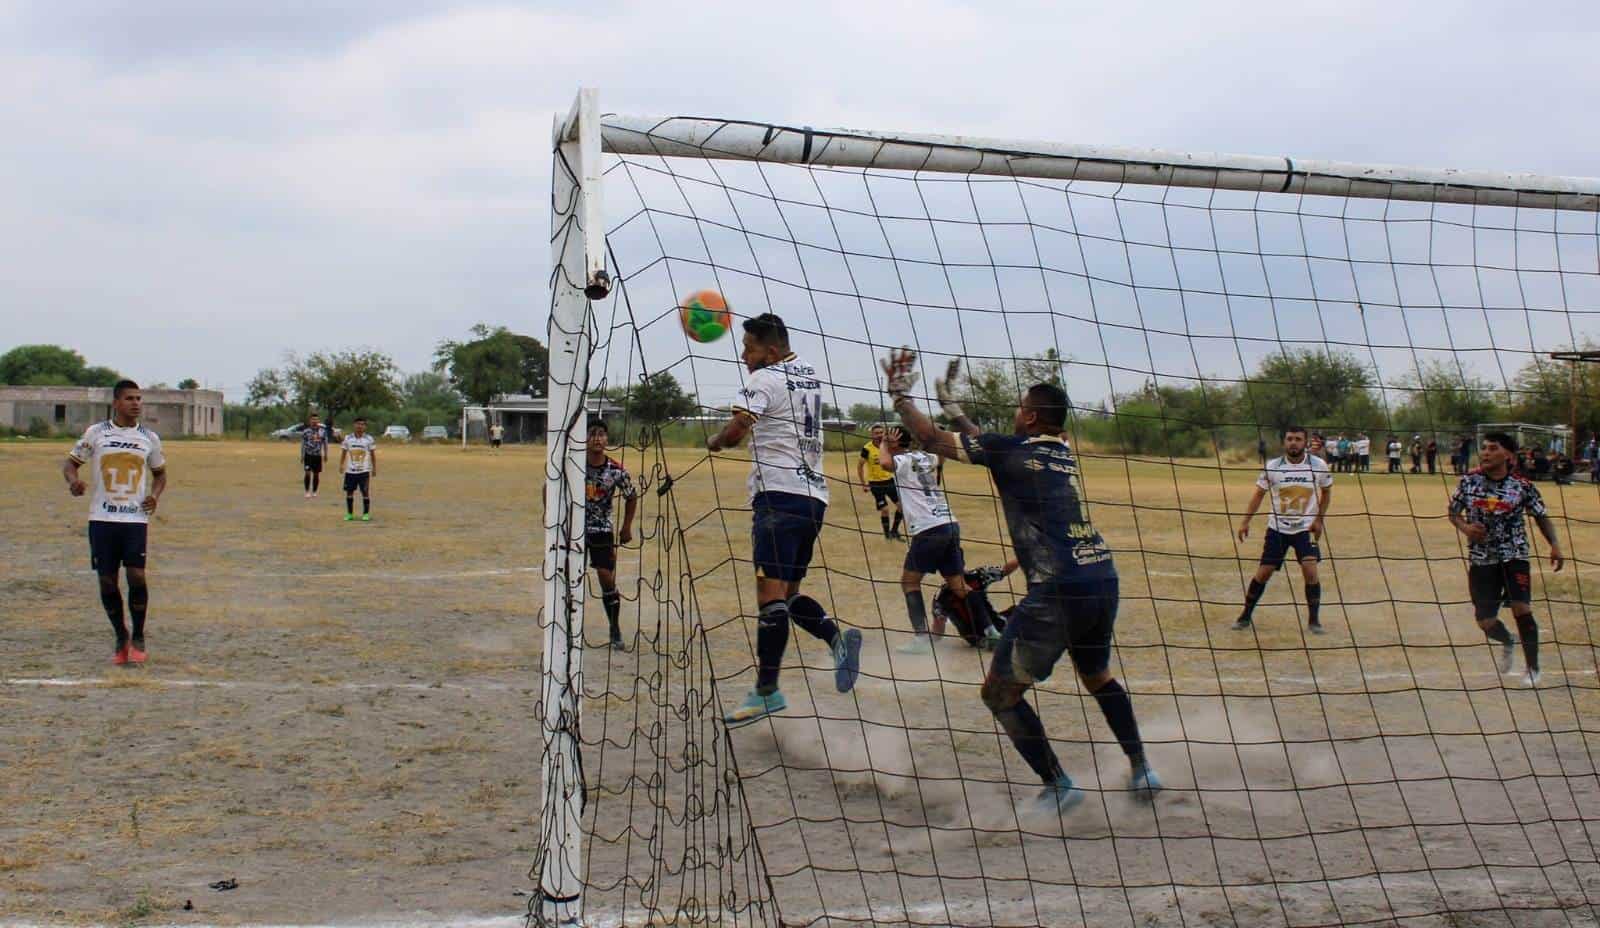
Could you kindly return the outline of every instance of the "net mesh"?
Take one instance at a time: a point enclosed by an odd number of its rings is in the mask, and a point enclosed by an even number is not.
[[[608,390],[628,411],[612,421],[612,451],[642,490],[633,541],[617,550],[627,652],[608,650],[598,588],[590,586],[582,699],[585,909],[594,923],[1001,925],[1593,924],[1600,797],[1595,764],[1596,660],[1588,600],[1600,502],[1575,435],[1550,433],[1580,482],[1539,482],[1569,561],[1557,574],[1536,541],[1532,606],[1542,629],[1540,688],[1499,673],[1467,597],[1464,542],[1445,517],[1464,438],[1469,464],[1479,422],[1517,418],[1592,433],[1594,372],[1547,359],[1547,351],[1589,345],[1600,309],[1600,228],[1590,213],[608,154],[603,170],[612,296],[591,306],[596,349],[586,390]],[[950,636],[929,655],[897,654],[910,630],[899,582],[906,547],[887,539],[856,469],[866,423],[889,418],[876,360],[901,344],[916,348],[928,383],[952,356],[968,364],[961,390],[980,425],[1007,432],[1020,389],[1044,379],[1067,387],[1085,498],[1122,577],[1113,670],[1131,696],[1165,791],[1150,805],[1127,792],[1128,761],[1066,661],[1030,695],[1066,767],[1090,798],[1066,816],[1030,814],[1020,802],[1039,787],[977,695],[989,655]],[[806,635],[792,635],[783,680],[787,712],[730,732],[720,720],[754,681],[754,597],[746,450],[710,457],[702,449],[745,377],[737,337],[692,343],[678,324],[678,297],[707,286],[723,293],[739,319],[772,310],[787,320],[796,352],[819,369],[834,417],[825,452],[832,502],[804,589],[866,638],[861,681],[851,694],[834,692],[828,649]],[[1272,578],[1249,631],[1230,630],[1260,555],[1261,519],[1244,542],[1234,534],[1262,463],[1291,421],[1322,435],[1326,457],[1366,436],[1370,469],[1337,463],[1320,573],[1324,635],[1308,634],[1304,582],[1293,566]],[[945,474],[969,566],[1004,563],[1013,552],[986,473],[951,463]],[[991,588],[997,608],[1023,592],[1016,577]]]

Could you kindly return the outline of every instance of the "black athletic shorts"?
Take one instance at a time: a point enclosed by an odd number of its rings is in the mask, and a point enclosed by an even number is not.
[[[794,582],[805,578],[824,521],[826,506],[822,501],[805,495],[768,491],[756,495],[752,502],[752,556],[758,577]]]
[[[1495,564],[1484,565],[1474,564],[1469,566],[1468,576],[1470,596],[1474,606],[1476,618],[1481,620],[1495,618],[1503,604],[1531,603],[1531,573],[1529,561],[1518,559]]]
[[[989,670],[998,679],[1031,685],[1046,680],[1063,653],[1068,653],[1080,675],[1096,675],[1109,667],[1119,596],[1119,580],[1114,574],[1103,578],[1033,585],[1010,612]]]
[[[1296,563],[1308,558],[1320,561],[1320,551],[1309,530],[1290,534],[1281,533],[1268,528],[1259,564],[1265,566],[1269,565],[1276,569],[1282,566],[1289,551],[1294,550]]]
[[[899,501],[897,486],[893,480],[873,481],[868,483],[873,497],[875,508],[884,509],[891,501],[898,505]]]
[[[320,455],[313,455],[307,454],[303,456],[303,466],[305,470],[315,473],[320,474],[323,468],[323,457]]]
[[[913,536],[903,566],[903,570],[948,577],[965,574],[959,527],[956,523],[947,523],[926,530]]]
[[[100,575],[115,575],[122,566],[139,569],[146,567],[147,523],[139,523],[99,521],[89,521],[88,528],[92,568]]]
[[[492,438],[490,442],[491,446],[497,448],[502,446],[502,440],[497,438]]]
[[[586,537],[586,547],[590,567],[595,569],[614,570],[616,565],[615,535],[611,532],[587,532]]]
[[[345,473],[343,482],[344,492],[348,494],[359,490],[364,497],[370,495],[369,487],[371,473]]]

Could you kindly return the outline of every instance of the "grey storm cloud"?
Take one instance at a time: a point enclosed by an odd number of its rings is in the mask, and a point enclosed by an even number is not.
[[[543,336],[546,307],[550,123],[580,85],[600,87],[606,109],[659,114],[701,114],[796,123],[1583,175],[1599,175],[1600,130],[1588,116],[1600,79],[1592,64],[1593,18],[1585,4],[1545,5],[1538,16],[1495,5],[1350,3],[1308,12],[1286,4],[1133,4],[1076,9],[1045,3],[739,3],[481,4],[405,0],[279,3],[129,2],[0,2],[0,124],[1,173],[0,350],[20,342],[60,342],[144,380],[199,378],[238,396],[251,374],[293,352],[364,345],[388,351],[406,371],[425,367],[435,344],[482,320]]]

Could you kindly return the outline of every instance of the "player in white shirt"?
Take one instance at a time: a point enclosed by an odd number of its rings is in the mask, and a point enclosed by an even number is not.
[[[355,518],[353,514],[353,494],[358,488],[362,494],[363,512],[360,518],[364,523],[370,521],[370,481],[376,477],[376,439],[366,433],[367,419],[358,416],[354,421],[353,434],[346,436],[341,445],[341,469],[344,475],[344,488],[347,510],[344,520],[351,521]]]
[[[61,469],[71,495],[82,497],[91,485],[80,477],[80,467],[89,465],[93,491],[88,530],[92,565],[98,575],[101,600],[117,637],[113,664],[142,663],[146,660],[145,628],[148,597],[146,575],[148,522],[168,484],[161,438],[137,423],[142,411],[142,392],[135,382],[123,379],[113,389],[113,418],[90,426],[69,453]],[[125,625],[119,571],[125,568],[128,580],[127,607],[132,619],[132,635]]]
[[[1357,458],[1359,472],[1370,472],[1371,462],[1371,439],[1366,433],[1360,433],[1355,443],[1355,451]]]
[[[1269,461],[1260,476],[1237,533],[1240,543],[1248,536],[1250,522],[1264,499],[1270,495],[1271,506],[1266,536],[1259,566],[1248,587],[1243,611],[1232,627],[1235,631],[1251,629],[1253,611],[1273,573],[1281,567],[1289,551],[1293,550],[1302,569],[1308,613],[1308,630],[1321,635],[1324,630],[1319,618],[1321,590],[1318,571],[1320,552],[1318,545],[1331,500],[1332,476],[1327,464],[1320,458],[1306,452],[1306,429],[1291,425],[1283,431],[1283,455]]]
[[[752,508],[752,553],[756,574],[756,601],[760,610],[757,634],[757,685],[724,720],[731,726],[743,725],[787,708],[786,700],[778,686],[779,672],[789,635],[790,621],[830,645],[834,658],[836,689],[850,692],[859,673],[860,630],[841,630],[816,600],[798,593],[823,524],[829,493],[823,469],[822,392],[816,369],[790,351],[787,327],[778,315],[765,313],[745,321],[741,357],[750,375],[732,404],[732,419],[706,443],[712,453],[738,446],[748,434],[751,438],[752,467],[748,482]]]
[[[912,450],[906,433],[898,428],[891,428],[880,445],[880,466],[894,475],[894,480],[911,537],[903,568],[901,583],[913,632],[912,640],[897,650],[901,653],[932,653],[932,643],[921,585],[926,574],[937,573],[954,599],[987,615],[989,611],[986,601],[973,603],[970,598],[983,599],[982,590],[971,591],[965,581],[965,567],[959,527],[941,485],[942,463],[937,457],[920,450]],[[986,627],[993,638],[999,638],[998,630],[991,625]]]

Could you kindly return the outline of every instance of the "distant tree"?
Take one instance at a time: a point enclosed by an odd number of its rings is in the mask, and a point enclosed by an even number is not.
[[[333,424],[339,413],[356,409],[388,409],[398,405],[397,368],[387,355],[373,350],[349,350],[332,353],[313,353],[302,360],[291,358],[285,372],[285,378],[292,388],[298,405],[319,407],[326,423]]]
[[[1499,420],[1506,415],[1499,402],[1505,391],[1498,390],[1488,381],[1466,373],[1457,366],[1435,361],[1424,366],[1408,385],[1411,389],[1395,413],[1395,421],[1398,428],[1409,433],[1444,432],[1470,432],[1480,423]]]
[[[857,403],[850,406],[846,417],[859,425],[869,425],[883,421],[893,416],[893,411],[887,405],[887,398],[885,397],[883,405],[872,403]]]
[[[1247,422],[1276,430],[1291,424],[1350,429],[1384,427],[1384,415],[1370,391],[1371,377],[1368,369],[1356,356],[1340,351],[1307,350],[1302,352],[1286,352],[1270,355],[1262,361],[1256,372],[1247,378],[1239,394],[1239,415]]]
[[[435,371],[424,371],[405,376],[400,385],[400,399],[405,407],[441,410],[458,410],[462,403],[462,397],[450,384],[447,377]]]
[[[475,405],[488,405],[497,394],[526,393],[537,396],[545,395],[548,378],[548,351],[538,339],[513,333],[503,327],[493,327],[480,323],[471,329],[474,338],[463,341],[447,340],[440,342],[435,351],[435,370],[446,374],[451,386]]]
[[[1535,355],[1513,376],[1508,413],[1513,420],[1545,425],[1568,423],[1572,410],[1574,362],[1558,361]],[[1583,434],[1600,433],[1600,364],[1578,361],[1576,372],[1578,430]],[[1579,350],[1595,350],[1598,346],[1586,339]]]
[[[18,385],[62,386],[70,385],[91,386],[111,386],[120,377],[115,371],[104,367],[87,367],[84,358],[74,350],[56,345],[23,345],[12,349],[0,356],[0,383]]]
[[[177,389],[182,390],[194,390],[199,389],[199,382],[193,378],[183,378],[177,385]]]
[[[255,407],[270,407],[287,405],[289,401],[289,393],[290,387],[283,373],[274,368],[263,368],[247,384],[247,405]]]
[[[694,415],[698,412],[698,406],[693,396],[684,392],[681,386],[671,373],[661,372],[640,381],[629,389],[624,400],[626,417],[633,423],[648,428],[654,427],[676,418]]]

